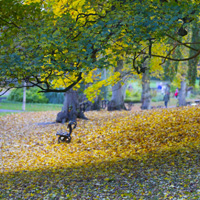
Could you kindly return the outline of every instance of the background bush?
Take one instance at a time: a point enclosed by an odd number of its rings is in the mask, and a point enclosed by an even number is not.
[[[141,101],[141,92],[136,90],[137,91],[132,91],[126,90],[126,96],[125,101]]]
[[[40,89],[38,88],[30,88],[26,90],[26,102],[29,103],[48,103],[49,101],[47,97],[46,97],[44,93],[38,93]],[[21,89],[13,89],[8,96],[7,100],[12,101],[18,102],[22,102],[23,100],[23,88],[19,88]]]

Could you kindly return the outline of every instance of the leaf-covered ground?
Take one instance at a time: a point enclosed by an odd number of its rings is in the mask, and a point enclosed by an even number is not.
[[[20,113],[11,115],[4,116],[0,118],[1,169],[0,180],[0,199],[119,199],[181,199],[200,199],[200,106],[190,107],[167,109],[158,109],[149,111],[131,112],[109,112],[105,111],[93,112],[87,112],[86,115],[91,120],[78,120],[78,127],[73,131],[72,140],[70,144],[62,143],[58,145],[56,132],[61,129],[66,129],[66,125],[59,124],[39,125],[36,123],[45,122],[51,122],[55,120],[57,112]]]

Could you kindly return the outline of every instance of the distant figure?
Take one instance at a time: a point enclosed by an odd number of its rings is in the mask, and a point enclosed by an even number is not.
[[[162,83],[159,83],[158,87],[157,88],[158,90],[162,90]]]
[[[133,86],[130,84],[128,87],[128,89],[129,91],[133,91]]]
[[[170,91],[170,85],[168,84],[166,84],[165,93],[171,92]]]
[[[178,88],[177,88],[174,94],[175,98],[179,97],[178,96]]]
[[[167,94],[166,92],[163,98],[163,99],[164,102],[166,109],[170,98],[170,95],[168,91]]]

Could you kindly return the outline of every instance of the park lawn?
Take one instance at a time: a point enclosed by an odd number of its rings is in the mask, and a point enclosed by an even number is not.
[[[59,111],[61,110],[63,105],[61,104],[50,104],[34,103],[27,103],[26,106],[26,111],[36,111],[34,112],[41,111]],[[0,105],[0,109],[15,110],[22,110],[22,103],[18,102],[1,102]]]
[[[106,112],[108,111],[90,112],[85,113],[89,120],[78,120],[78,127],[73,131],[71,144],[64,143],[58,144],[56,134],[57,130],[66,129],[66,125],[60,124],[38,125],[37,123],[55,121],[57,111],[19,113],[0,117],[0,123],[1,149],[2,155],[0,183],[0,199],[96,199],[199,199],[200,193],[200,106],[189,107],[164,109],[158,109],[147,111],[130,112],[124,111]]]

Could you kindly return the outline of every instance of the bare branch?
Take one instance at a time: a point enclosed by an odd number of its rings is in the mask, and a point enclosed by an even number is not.
[[[13,88],[9,88],[7,89],[2,93],[1,92],[0,96],[2,96],[11,89]]]

